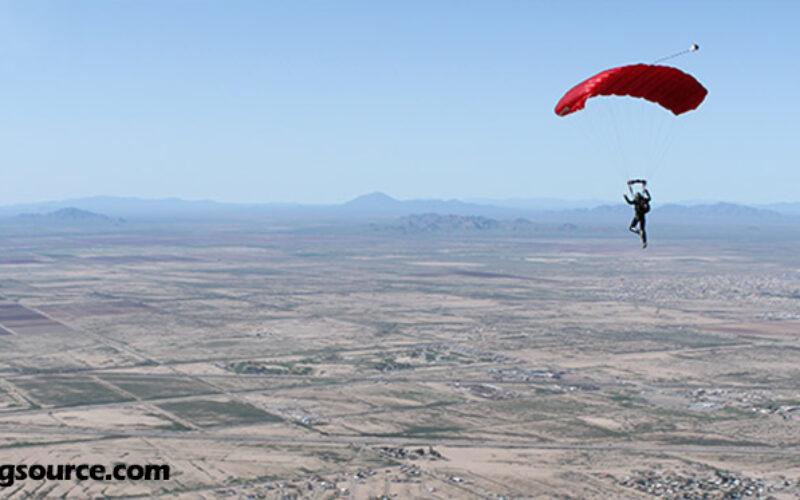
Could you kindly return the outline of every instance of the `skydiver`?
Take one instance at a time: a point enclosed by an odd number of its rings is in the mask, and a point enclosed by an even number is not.
[[[634,206],[635,215],[629,227],[630,231],[640,235],[643,249],[647,247],[647,240],[645,228],[645,214],[650,211],[650,206],[651,196],[646,187],[646,182],[641,180],[628,181],[628,187],[633,195],[632,184],[639,183],[643,185],[643,194],[638,192],[634,195],[633,199],[629,199],[627,194],[622,195],[627,203]],[[638,223],[639,228],[636,227]]]

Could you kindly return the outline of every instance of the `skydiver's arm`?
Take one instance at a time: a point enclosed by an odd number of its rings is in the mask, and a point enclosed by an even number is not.
[[[651,196],[648,190],[646,188],[642,190],[645,196],[646,201],[651,201]]]
[[[627,194],[623,194],[623,197],[628,204],[631,205],[634,203],[633,201],[628,198]]]

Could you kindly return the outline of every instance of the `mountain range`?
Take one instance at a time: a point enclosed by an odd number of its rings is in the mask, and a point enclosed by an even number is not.
[[[19,214],[28,214],[21,219],[54,221],[63,220],[101,220],[86,215],[91,212],[107,221],[118,221],[123,218],[132,221],[145,221],[163,219],[240,219],[260,217],[320,220],[365,220],[394,219],[415,214],[431,214],[482,217],[504,220],[521,218],[560,223],[585,223],[617,222],[632,215],[632,209],[624,203],[608,204],[550,199],[510,200],[482,200],[478,203],[458,200],[425,199],[399,200],[380,192],[363,195],[342,204],[316,205],[293,203],[239,204],[208,201],[190,201],[173,198],[152,200],[148,199],[113,197],[97,197],[23,204],[0,207],[0,219],[20,221]],[[800,216],[800,203],[780,203],[758,206],[729,203],[705,203],[691,205],[673,204],[655,205],[649,217],[664,222],[683,224],[698,222],[712,222],[722,220],[747,224],[777,223],[782,224],[796,224]]]

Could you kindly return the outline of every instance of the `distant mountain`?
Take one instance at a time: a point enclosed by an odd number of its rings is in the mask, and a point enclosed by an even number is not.
[[[489,205],[504,208],[529,211],[557,211],[577,209],[589,209],[609,203],[608,201],[592,200],[570,200],[555,198],[515,198],[501,199],[479,198],[463,200],[468,203],[483,205]]]
[[[113,218],[100,214],[72,207],[68,207],[44,214],[31,214],[27,213],[18,215],[14,220],[18,222],[41,224],[68,225],[78,225],[119,224],[124,222],[124,219],[118,218]]]
[[[400,216],[417,213],[430,213],[464,215],[476,215],[499,217],[509,217],[520,214],[520,210],[510,209],[488,205],[483,205],[468,203],[458,200],[418,199],[400,201],[380,192],[376,192],[358,197],[337,207],[333,206],[333,210],[339,213],[372,217]]]
[[[416,214],[401,218],[398,224],[383,226],[388,229],[397,230],[409,233],[436,232],[505,230],[516,231],[530,231],[536,229],[536,225],[527,219],[521,218],[510,220],[499,221],[495,219],[479,216],[443,215],[432,213]]]
[[[403,203],[382,192],[375,192],[359,196],[341,205],[345,208],[351,208],[371,210],[376,209],[381,210],[394,209],[402,205]]]
[[[399,228],[409,232],[423,232],[447,230],[487,230],[500,228],[500,224],[497,220],[478,216],[438,215],[439,214],[427,213],[429,214],[413,215],[402,218]]]
[[[709,204],[690,206],[685,206],[673,204],[668,204],[658,209],[659,216],[697,218],[697,217],[708,218],[765,219],[763,218],[779,219],[783,218],[783,215],[774,210],[765,209],[730,203],[716,203],[714,204]]]
[[[762,208],[775,211],[785,215],[800,215],[800,202],[784,202],[780,203],[775,203],[763,205],[759,205],[760,208]]]
[[[71,207],[91,212],[110,214],[123,217],[155,218],[181,216],[194,216],[211,213],[221,213],[232,210],[241,210],[244,205],[222,203],[204,200],[197,201],[174,198],[156,199],[145,199],[130,197],[119,197],[100,196],[84,198],[15,205],[7,207],[0,207],[0,213],[19,212],[43,213],[56,211],[64,207]]]
[[[597,221],[616,220],[627,217],[632,214],[632,209],[626,204],[619,203],[611,205],[602,205],[591,208],[577,208],[565,210],[552,210],[536,212],[538,218],[566,221],[572,223],[577,222],[588,221],[599,222]]]

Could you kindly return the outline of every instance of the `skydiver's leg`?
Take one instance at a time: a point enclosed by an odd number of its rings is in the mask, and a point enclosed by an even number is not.
[[[638,215],[636,215],[631,222],[629,229],[630,231],[638,234],[639,233],[638,229],[636,229],[637,224],[639,223],[639,219]]]
[[[642,241],[642,247],[645,248],[647,247],[647,238],[645,228],[645,217],[643,214],[640,219],[640,233]]]

